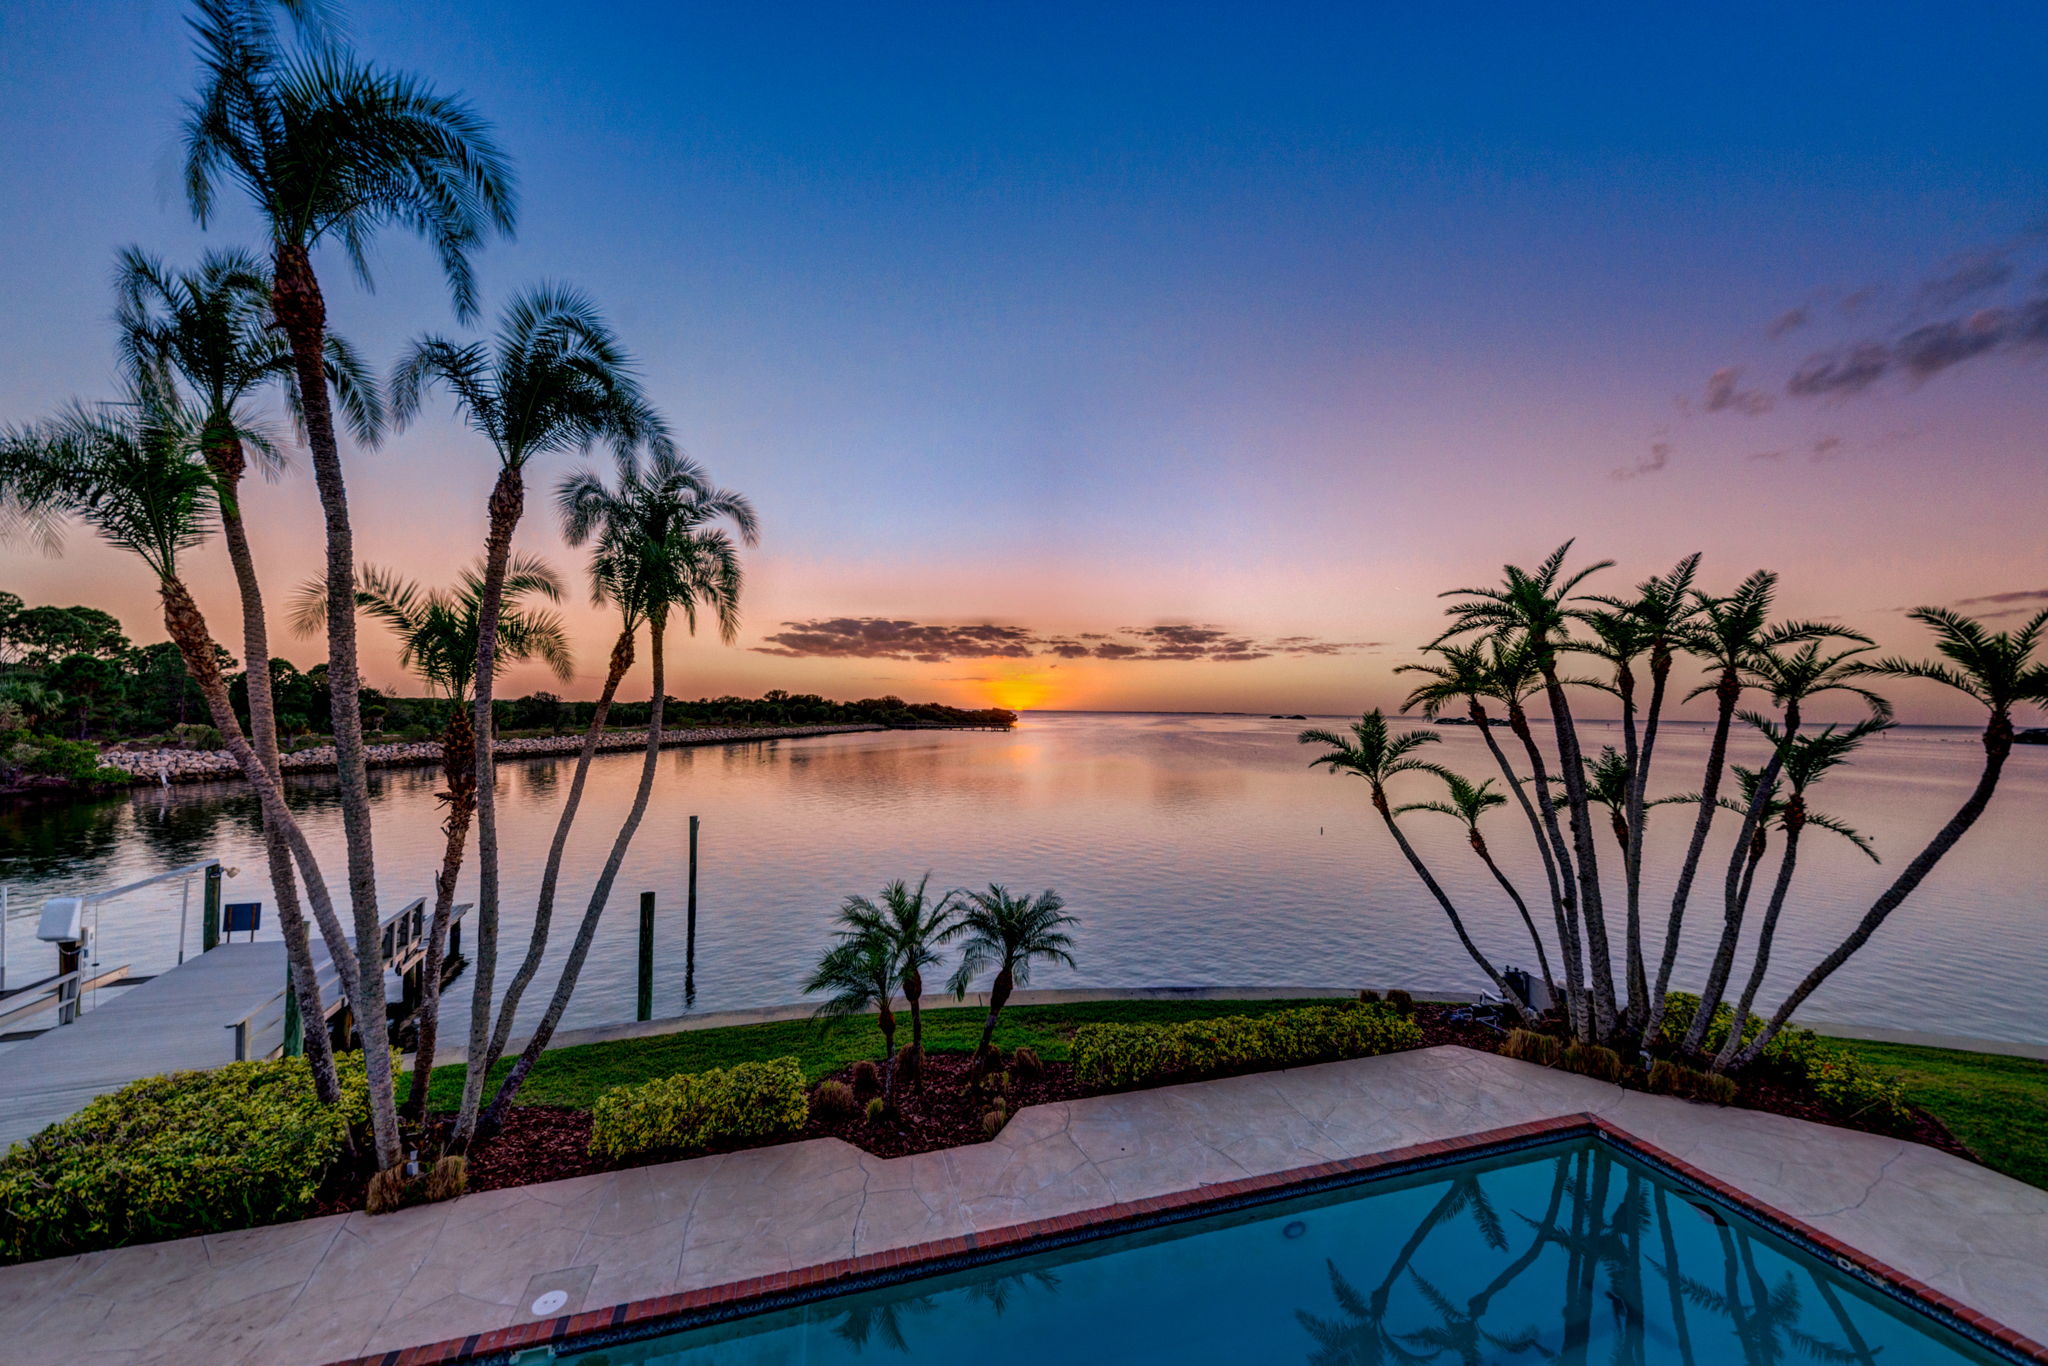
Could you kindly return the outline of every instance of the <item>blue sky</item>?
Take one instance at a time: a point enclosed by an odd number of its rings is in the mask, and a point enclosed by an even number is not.
[[[691,451],[760,504],[766,525],[742,648],[684,650],[681,692],[785,686],[1097,705],[1346,709],[1391,697],[1389,672],[1434,625],[1434,594],[1574,536],[1638,576],[1698,548],[1721,580],[1767,563],[1787,572],[1788,602],[1912,645],[1895,608],[2048,587],[2041,461],[2048,397],[2041,357],[2017,342],[1951,367],[1804,399],[1784,387],[1809,356],[2039,296],[2048,208],[2048,10],[2017,6],[1860,5],[1649,10],[1639,6],[566,6],[353,4],[356,45],[473,99],[520,168],[520,233],[478,259],[488,301],[540,278],[573,281],[607,308]],[[113,384],[105,283],[115,248],[136,241],[180,262],[252,232],[234,213],[202,237],[176,194],[176,108],[193,75],[178,6],[21,0],[1,13],[0,416],[14,421]],[[491,464],[476,440],[439,418],[350,463],[367,557],[437,581],[476,553]],[[841,630],[854,654],[766,654],[785,623],[875,619],[948,627],[995,623],[1044,641],[1164,626],[1209,626],[1265,657],[890,656],[868,627]],[[378,251],[375,295],[324,261],[334,324],[382,362],[419,330],[459,331],[423,251],[394,236]],[[75,538],[63,561],[0,548],[0,580],[28,598],[110,604],[146,638],[150,594],[135,568]],[[309,479],[257,492],[269,575],[293,583],[315,566]],[[572,566],[536,498],[521,544]],[[1992,283],[1960,296],[1928,288],[1974,265]],[[577,623],[594,676],[606,633],[594,615]],[[1344,648],[1308,655],[1263,648],[1298,636]],[[226,614],[225,576],[208,567],[205,602]],[[1708,376],[1738,370],[1709,412]]]

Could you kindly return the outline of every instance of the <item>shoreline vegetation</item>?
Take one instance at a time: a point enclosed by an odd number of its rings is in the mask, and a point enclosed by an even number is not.
[[[101,762],[132,774],[138,782],[190,783],[236,779],[243,774],[229,751],[155,748],[105,752]],[[659,744],[665,748],[884,731],[892,728],[874,723],[783,726],[665,727]],[[499,760],[575,755],[581,750],[585,737],[575,734],[498,738],[493,751]],[[365,750],[366,765],[375,768],[439,765],[443,748],[437,740],[371,744]],[[287,773],[332,772],[337,758],[330,743],[280,756],[280,769]],[[645,746],[649,733],[645,728],[610,730],[595,742],[598,752],[637,750]]]

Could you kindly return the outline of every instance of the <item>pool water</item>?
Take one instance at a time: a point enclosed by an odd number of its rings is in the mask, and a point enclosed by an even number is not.
[[[1460,1366],[1553,1362],[1726,1366],[1805,1362],[1938,1366],[2003,1360],[1731,1210],[1711,1203],[1604,1142],[1580,1138],[1130,1233],[573,1355],[576,1366],[819,1366],[866,1361],[1093,1366],[1110,1363],[1306,1363],[1311,1366],[1424,1363]]]

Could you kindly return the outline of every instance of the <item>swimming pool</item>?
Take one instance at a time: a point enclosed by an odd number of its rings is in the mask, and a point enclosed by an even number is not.
[[[2018,1359],[1979,1343],[1607,1141],[1573,1138],[908,1279],[568,1355],[577,1366],[824,1366],[882,1360],[1078,1366],[1159,1361],[1190,1364],[1300,1361],[1315,1366],[1415,1363],[1504,1366],[1550,1361],[1741,1366],[1813,1361],[1892,1366],[1972,1366]]]

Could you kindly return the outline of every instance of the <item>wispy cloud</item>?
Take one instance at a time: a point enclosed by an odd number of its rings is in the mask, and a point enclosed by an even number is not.
[[[1659,472],[1667,467],[1675,448],[1670,441],[1661,439],[1651,442],[1648,456],[1638,461],[1634,466],[1616,469],[1611,472],[1611,477],[1617,480],[1628,480]]]
[[[1332,656],[1378,647],[1383,642],[1330,640],[1305,634],[1263,640],[1211,624],[1169,624],[1122,628],[1114,634],[1097,632],[1046,634],[1024,627],[989,624],[948,625],[889,618],[837,618],[783,622],[784,629],[766,637],[756,652],[790,658],[878,658],[937,664],[958,659],[1054,657],[1067,660],[1248,662],[1280,655]]]

